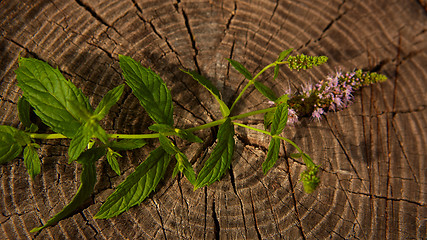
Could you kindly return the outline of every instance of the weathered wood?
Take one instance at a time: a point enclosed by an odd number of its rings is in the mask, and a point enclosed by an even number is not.
[[[304,168],[301,162],[283,157],[293,149],[283,149],[283,155],[271,172],[264,176],[261,169],[269,138],[237,127],[236,150],[231,169],[221,181],[209,187],[193,191],[191,185],[181,177],[171,178],[171,168],[154,194],[140,205],[112,219],[96,221],[92,218],[108,195],[147,155],[149,148],[125,154],[120,164],[123,174],[118,177],[103,160],[98,165],[98,179],[92,205],[54,226],[35,234],[28,233],[31,229],[45,222],[68,203],[79,186],[79,167],[67,164],[66,153],[69,141],[52,140],[42,143],[42,173],[31,182],[21,158],[1,166],[0,209],[0,239],[83,239],[219,239],[410,239],[426,239],[426,174],[427,120],[426,110],[427,74],[426,29],[427,17],[424,1],[266,1],[213,1],[209,0],[171,1],[132,0],[128,1],[58,1],[54,0],[26,1],[2,0],[0,4],[0,123],[19,127],[16,105],[21,93],[17,86],[14,72],[19,56],[36,57],[56,66],[90,97],[90,101],[96,105],[108,90],[123,82],[118,63],[118,54],[131,56],[161,75],[171,90],[175,105],[175,116],[177,127],[187,127],[221,117],[215,100],[186,75],[180,72],[179,68],[197,70],[214,82],[229,103],[246,81],[226,62],[225,57],[238,60],[254,72],[273,61],[281,50],[292,47],[299,53],[329,56],[329,64],[306,72],[282,71],[277,81],[271,83],[272,72],[265,73],[261,79],[280,93],[290,87],[294,90],[304,84],[318,80],[339,68],[350,70],[356,67],[378,71],[390,77],[387,82],[363,89],[355,98],[355,104],[343,111],[329,114],[319,122],[305,120],[295,127],[286,127],[285,134],[299,145],[322,167],[320,188],[311,195],[305,194],[298,176]],[[128,88],[118,105],[113,108],[103,125],[110,132],[141,133],[152,123]],[[180,147],[188,154],[198,171],[203,163],[199,158],[212,147],[212,131],[197,133],[206,140],[206,145],[181,143]],[[264,97],[252,90],[244,98],[236,112],[252,111],[265,103]],[[246,122],[262,128],[261,117],[255,117]]]

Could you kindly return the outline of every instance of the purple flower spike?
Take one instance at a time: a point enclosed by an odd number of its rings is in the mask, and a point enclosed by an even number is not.
[[[313,85],[309,84],[304,86],[299,94],[294,94],[288,101],[290,109],[289,110],[289,116],[293,115],[296,120],[292,120],[289,118],[288,122],[294,121],[296,122],[300,117],[309,116],[315,120],[320,120],[322,115],[324,115],[326,110],[333,111],[338,111],[347,108],[352,102],[353,96],[353,92],[363,86],[369,85],[373,83],[382,82],[386,80],[386,76],[376,73],[364,72],[361,70],[356,70],[351,72],[343,73],[339,69],[334,75],[330,75],[325,79]]]

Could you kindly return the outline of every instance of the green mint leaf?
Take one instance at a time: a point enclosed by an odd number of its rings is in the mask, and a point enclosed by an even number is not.
[[[275,100],[275,102],[276,104],[280,104],[288,101],[289,97],[287,94],[285,94],[281,96]]]
[[[96,181],[96,173],[95,162],[105,154],[105,148],[92,148],[79,155],[81,156],[76,160],[83,165],[83,169],[80,178],[80,184],[79,188],[77,192],[69,204],[53,217],[49,219],[47,223],[40,227],[34,228],[29,232],[36,232],[41,230],[47,227],[55,224],[59,221],[71,215],[82,206],[91,195],[93,191]]]
[[[20,120],[25,128],[25,131],[33,132],[37,132],[38,128],[38,126],[31,122],[30,114],[32,110],[31,111],[31,106],[29,102],[23,97],[21,97],[18,102],[18,116]]]
[[[262,165],[263,173],[265,174],[273,167],[277,160],[280,149],[280,139],[273,137],[270,142],[266,158]]]
[[[286,50],[285,50],[280,53],[277,60],[275,61],[278,62],[282,62],[293,50],[293,48],[291,48]]]
[[[314,163],[310,156],[308,154],[304,153],[301,154],[303,160],[305,164],[308,168],[313,168],[317,167]]]
[[[12,160],[20,155],[23,149],[22,147],[26,145],[26,143],[21,141],[18,141],[15,137],[19,134],[19,130],[10,126],[2,125],[0,125],[0,164],[3,164],[8,162]]]
[[[31,143],[31,139],[27,133],[23,131],[16,129],[13,136],[16,141],[22,146],[23,146],[27,145]]]
[[[236,61],[228,58],[226,58],[235,69],[243,75],[246,79],[251,80],[253,79],[252,75],[243,65]]]
[[[31,143],[31,139],[27,133],[25,132],[10,126],[2,125],[0,125],[0,134],[2,133],[9,134],[13,137],[14,141],[20,145],[20,146],[24,146]]]
[[[175,130],[172,126],[164,124],[154,124],[150,126],[149,125],[148,129],[156,132],[163,133],[174,132]]]
[[[271,111],[273,112],[268,112],[264,114],[264,129],[267,130],[271,124],[273,120],[275,113],[275,111]]]
[[[276,101],[277,99],[277,97],[272,89],[262,83],[258,81],[254,81],[255,88],[262,94],[270,100],[272,101]]]
[[[122,157],[121,155],[110,148],[109,147],[106,156],[107,160],[109,164],[113,170],[114,171],[115,171],[117,175],[120,175],[121,173],[119,165],[117,159],[118,157]]]
[[[104,129],[100,126],[98,122],[92,119],[92,120],[89,121],[89,127],[90,127],[92,132],[95,137],[99,139],[102,143],[107,144],[108,144],[108,139],[109,141],[108,135]]]
[[[27,100],[23,97],[21,97],[18,102],[17,107],[18,105],[18,116],[24,127],[29,128],[31,128],[30,127],[32,123],[30,119],[30,116],[31,106]]]
[[[216,181],[219,180],[230,166],[234,149],[235,144],[233,136],[234,136],[234,125],[228,117],[227,119],[219,128],[217,136],[218,141],[212,152],[212,153],[201,170],[196,180],[195,189],[211,184]]]
[[[24,161],[26,167],[28,172],[32,179],[34,179],[34,177],[40,173],[41,169],[41,163],[36,148],[40,148],[37,144],[33,143],[26,146],[23,153]]]
[[[175,168],[176,168],[181,172],[182,172],[189,182],[194,186],[196,183],[196,178],[194,170],[186,155],[181,152],[179,152],[175,154],[175,157],[177,161],[177,164]],[[175,170],[174,168],[174,176],[176,175]]]
[[[302,157],[303,154],[299,153],[293,153],[289,155],[291,156],[289,157],[296,159]]]
[[[179,152],[179,149],[173,144],[171,140],[162,134],[160,134],[159,139],[160,143],[162,147],[168,154],[173,155]]]
[[[209,91],[215,98],[220,105],[220,110],[223,116],[226,117],[230,114],[230,110],[228,107],[221,99],[219,90],[212,84],[213,83],[201,75],[194,71],[186,71],[181,69],[182,72],[186,73],[192,77],[193,79],[197,81]]]
[[[272,118],[271,129],[271,134],[272,136],[277,135],[279,135],[283,130],[286,125],[288,116],[288,106],[287,102],[282,102],[284,103],[280,103],[276,108],[273,119]]]
[[[105,131],[99,124],[96,120],[91,119],[85,123],[77,130],[76,134],[72,138],[68,152],[69,158],[69,163],[77,159],[84,150],[85,150],[93,136],[97,137],[99,140],[105,144],[108,144],[108,135]]]
[[[293,48],[292,48],[285,50],[280,53],[276,61],[276,64],[282,62],[293,50]],[[274,69],[274,73],[273,80],[274,80],[278,77],[279,71],[279,65],[276,65]]]
[[[220,98],[220,94],[219,90],[215,87],[211,81],[206,78],[195,71],[185,71],[187,70],[179,69],[183,72],[189,75],[195,80],[198,82],[208,90],[209,90],[210,93],[216,97]]]
[[[54,69],[48,64],[40,60],[29,58],[21,58],[19,62],[19,68],[16,70],[18,85],[22,90],[25,98],[32,106],[35,112],[45,124],[52,128],[53,131],[60,133],[68,137],[73,137],[77,130],[92,114],[92,110],[87,99],[81,91],[69,81],[65,79],[58,69]]]
[[[179,137],[185,140],[192,142],[203,143],[203,140],[198,137],[191,132],[186,130],[179,129],[175,129],[175,130]]]
[[[274,68],[274,71],[273,82],[278,76],[280,68],[279,65],[276,65]]]
[[[149,115],[156,123],[162,124],[173,125],[173,106],[170,92],[166,85],[160,77],[150,69],[145,68],[138,62],[127,56],[120,55],[119,58],[121,68],[126,82]]]
[[[126,139],[118,141],[113,141],[108,144],[109,145],[107,146],[116,151],[131,150],[143,147],[146,143],[143,139]]]
[[[124,84],[122,84],[107,92],[107,93],[103,98],[93,113],[97,116],[97,120],[100,120],[104,118],[107,114],[112,106],[115,105],[120,98],[123,93],[124,89]]]
[[[69,158],[69,162],[67,163],[70,163],[77,159],[80,155],[86,148],[88,145],[93,134],[92,129],[88,126],[87,122],[79,128],[74,136],[71,141],[70,144],[68,151]]]
[[[94,218],[99,219],[110,218],[119,214],[127,210],[131,207],[140,203],[154,190],[159,182],[162,178],[170,161],[170,155],[162,148],[158,148],[151,152],[147,159],[140,164],[131,175],[130,175],[117,187],[116,191],[109,196]]]
[[[161,146],[168,154],[173,155],[175,154],[175,157],[177,161],[177,164],[173,172],[173,177],[175,177],[178,172],[178,171],[183,173],[189,181],[191,183],[192,183],[194,186],[196,177],[195,176],[194,170],[188,159],[186,155],[181,152],[172,142],[170,139],[165,136],[161,134],[160,133],[159,139]]]

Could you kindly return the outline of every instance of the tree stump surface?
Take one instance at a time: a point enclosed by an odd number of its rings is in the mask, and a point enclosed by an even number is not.
[[[295,53],[329,56],[328,64],[303,72],[290,71],[283,67],[277,80],[271,82],[272,70],[263,74],[260,80],[280,94],[290,87],[292,91],[324,78],[338,69],[351,70],[357,67],[385,74],[389,79],[383,83],[363,88],[355,96],[353,105],[343,111],[329,113],[319,123],[306,119],[294,127],[287,126],[283,134],[294,141],[320,165],[321,186],[312,194],[305,194],[298,175],[305,169],[301,161],[285,157],[296,150],[286,145],[273,169],[265,177],[261,170],[270,138],[236,126],[236,147],[231,168],[221,180],[208,187],[194,191],[190,183],[180,175],[172,179],[172,163],[156,190],[141,204],[114,218],[94,221],[93,217],[113,189],[128,176],[157,144],[154,140],[141,150],[125,152],[120,162],[122,176],[117,176],[103,159],[97,163],[97,182],[91,204],[74,215],[38,233],[29,233],[31,229],[44,223],[67,204],[78,189],[81,169],[77,164],[67,164],[68,140],[41,141],[42,172],[33,181],[28,175],[21,157],[0,167],[0,239],[326,239],[426,239],[427,117],[426,113],[427,71],[426,4],[422,0],[382,1],[269,1],[265,0],[247,1],[179,0],[173,1],[133,0],[117,1],[59,0],[22,1],[4,0],[0,2],[0,123],[20,128],[17,111],[17,101],[22,94],[17,85],[15,71],[20,56],[39,58],[60,69],[68,79],[81,88],[95,107],[109,89],[124,82],[118,62],[118,54],[131,56],[160,75],[171,90],[174,103],[174,119],[177,127],[185,128],[222,118],[214,97],[178,68],[200,71],[219,88],[226,102],[230,103],[245,84],[245,79],[232,68],[224,58],[231,58],[243,63],[253,74],[275,60],[282,49],[295,48]],[[148,133],[147,127],[153,123],[127,86],[124,95],[101,124],[110,133]],[[212,150],[217,128],[196,133],[205,140],[204,144],[179,142],[179,146],[189,157],[197,173],[203,165],[204,156]],[[268,106],[266,99],[256,91],[247,92],[233,114],[238,114]],[[261,115],[243,121],[255,127],[263,128]]]

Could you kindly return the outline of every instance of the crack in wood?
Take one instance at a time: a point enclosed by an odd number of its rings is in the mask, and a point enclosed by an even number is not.
[[[95,232],[95,235],[91,237],[95,238],[96,238],[96,237],[99,233],[99,232],[96,228],[96,227],[91,224],[86,216],[83,212],[80,212],[80,214],[83,219],[86,223],[87,226]]]
[[[337,11],[339,12],[344,4],[346,3],[346,0],[343,0],[338,6]]]
[[[18,104],[17,103],[9,99],[5,98],[4,97],[4,96],[0,94],[0,103],[1,101],[10,103],[14,105]]]
[[[398,143],[405,160],[412,174],[413,180],[415,180],[415,182],[418,186],[419,182],[418,179],[415,173],[413,168],[412,167],[407,154],[403,145],[403,143],[401,139],[401,137],[398,130],[395,125],[395,121],[396,120],[392,119],[392,127],[394,131],[396,138],[396,139]]]
[[[80,0],[74,0],[77,4],[84,8],[87,12],[89,12],[92,17],[93,17],[99,22],[103,25],[114,30],[119,36],[122,36],[114,26],[112,26],[105,21],[102,17],[98,15],[96,11],[90,6]]]
[[[390,120],[388,114],[386,117],[386,158],[387,166],[386,191],[386,197],[389,198],[390,191],[392,193],[392,188],[390,183],[391,177],[391,140],[390,125],[389,125],[393,118]],[[401,65],[400,61],[401,49],[401,33],[399,32],[397,47],[395,70],[395,74],[392,105],[392,110],[394,110],[396,105],[397,93],[397,81],[399,77],[399,66]],[[388,208],[389,201],[386,201],[385,204],[385,231],[385,235],[388,239],[388,234],[390,226],[390,219],[389,215]]]
[[[399,75],[399,68],[402,63],[404,60],[400,61],[401,49],[402,49],[401,44],[401,33],[399,32],[398,44],[396,56],[395,61],[396,59],[395,72],[394,86],[393,93],[393,98],[392,113],[393,113],[391,121],[391,126],[394,131],[396,138],[397,142],[398,142],[405,160],[412,174],[413,178],[417,184],[417,186],[419,182],[413,169],[411,165],[408,157],[404,148],[403,144],[401,140],[401,137],[395,123],[396,109],[395,111],[396,106],[397,92],[397,86]],[[420,51],[415,52],[413,51],[408,54],[403,58],[408,59],[414,56],[420,52]],[[425,108],[425,106],[422,106],[423,111]]]
[[[182,177],[182,173],[179,173],[178,180],[177,179],[178,183],[178,186],[182,201],[184,203],[187,210],[187,214],[191,213],[190,212],[189,208],[190,208],[188,203],[183,192],[182,187],[181,180],[185,178]]]
[[[33,52],[30,50],[25,46],[11,38],[8,37],[4,35],[2,31],[2,34],[1,34],[3,38],[11,42],[19,47],[23,49],[30,54],[36,58],[36,59],[44,61],[41,57],[40,57],[34,52]],[[1,30],[3,31],[3,29]]]
[[[49,62],[47,61],[34,52],[33,52],[23,45],[16,41],[12,39],[5,36],[3,36],[4,38],[5,39],[13,43],[23,49],[31,55],[36,59],[40,60],[47,63]],[[77,73],[72,74],[64,70],[57,66],[57,67],[61,73],[65,74],[71,77],[77,76],[85,81],[93,83],[97,85],[101,86],[98,82],[90,81],[92,80],[88,79]],[[112,57],[111,53],[95,44],[88,42],[87,41],[88,44],[98,48],[100,49],[108,55],[112,60],[117,61],[117,60]],[[112,68],[115,72],[119,73],[116,69]],[[106,87],[107,86],[103,86],[104,87]]]
[[[194,113],[193,111],[187,108],[179,102],[175,100],[173,100],[174,104],[175,104],[181,108],[185,111],[191,114],[194,118],[199,120],[200,121],[205,124],[206,123],[208,122],[203,118],[202,118]]]
[[[63,32],[67,34],[67,35],[70,33],[75,34],[79,36],[83,36],[89,39],[94,39],[94,37],[90,35],[86,35],[82,33],[72,30],[67,30],[68,28],[68,24],[65,14],[64,17],[64,21],[65,21],[67,25],[65,27],[59,23],[55,21],[53,21],[44,13],[48,23],[53,24],[61,28]],[[95,47],[106,53],[108,57],[114,61],[117,61],[108,50],[105,49],[94,43],[92,43],[86,40],[85,42],[90,45]],[[118,44],[113,38],[112,39],[108,33],[108,28],[104,31],[108,39],[110,39],[115,45],[119,45]],[[72,41],[69,42],[74,46],[78,48],[82,48],[77,44],[76,44]],[[119,73],[115,68],[111,68],[116,72]],[[54,6],[58,9],[56,5],[50,0]],[[110,27],[113,29],[115,28]],[[37,43],[34,44],[38,45]]]
[[[269,21],[271,21],[274,16],[279,5],[279,0],[276,0],[276,3],[271,15]]]
[[[292,180],[290,164],[287,158],[285,162],[288,169],[288,171],[287,175],[289,183],[292,199],[295,215],[297,222],[297,228],[298,228],[301,235],[302,239],[306,240],[306,235],[305,235],[301,219],[298,208],[297,201],[298,203],[296,196],[295,197],[295,192],[294,185]]]
[[[182,14],[184,18],[185,25],[187,29],[190,39],[192,47],[194,51],[193,59],[198,73],[201,73],[201,69],[198,63],[198,49],[196,45],[195,35],[193,34],[189,21],[188,17],[184,9],[181,9]]]
[[[104,52],[108,57],[114,61],[118,61],[111,55],[113,54],[109,52],[109,51],[102,47],[96,44],[89,42],[87,42],[88,44],[97,48]],[[107,33],[107,36],[110,40],[110,38]],[[117,73],[119,72],[114,69]]]
[[[256,215],[255,206],[252,194],[252,190],[250,189],[249,188],[249,193],[250,197],[252,210],[254,221],[254,227],[257,234],[258,239],[261,240],[262,238],[261,234],[259,229],[258,222]]]
[[[243,222],[244,227],[245,231],[245,236],[247,239],[248,233],[246,225],[246,218],[245,216],[243,202],[240,196],[237,191],[234,174],[232,165],[230,165],[229,173],[230,177],[230,180],[233,190],[239,201],[241,211]]]
[[[360,228],[363,235],[364,239],[367,239],[365,232],[363,229],[362,225],[360,224],[358,218],[357,220],[357,216],[355,208],[353,206],[347,193],[348,192],[343,186],[341,182],[342,181],[339,177],[337,173],[333,173],[338,181],[339,187],[340,185],[341,190],[344,194],[349,205],[351,211],[356,222]],[[333,172],[334,170],[332,163],[328,157],[328,161],[331,169]]]
[[[218,217],[216,213],[215,204],[215,197],[213,197],[212,206],[212,216],[214,223],[214,229],[215,239],[219,240],[220,238],[220,234],[221,230]]]
[[[337,135],[337,134],[334,130],[329,122],[328,118],[329,117],[325,116],[326,122],[327,123],[332,134],[338,143],[343,152],[346,157],[346,158],[353,170],[356,175],[361,182],[362,182],[363,186],[365,189],[366,190],[368,189],[363,182],[355,166],[354,165],[352,160],[344,145],[340,139]]]
[[[162,231],[165,239],[167,239],[167,236],[166,231],[162,217],[160,212],[158,203],[152,198],[151,199],[151,200],[155,206],[156,211],[159,217]]]
[[[297,48],[296,52],[303,48],[307,47],[310,43],[316,43],[320,41],[323,37],[326,32],[343,17],[348,12],[347,10],[342,13],[341,13],[336,17],[329,22],[323,29],[321,33],[317,39],[313,40],[314,39],[309,39],[306,43]],[[339,11],[345,2],[345,0],[338,6],[338,11]]]
[[[204,224],[203,229],[204,229],[203,233],[204,239],[206,239],[207,231],[207,224],[208,208],[208,202],[207,189],[205,186],[204,191],[204,207],[205,205],[204,212]]]
[[[156,36],[165,42],[168,47],[171,51],[171,52],[175,54],[177,60],[182,67],[184,67],[184,66],[180,59],[178,51],[176,51],[168,40],[167,37],[162,36],[157,29],[153,23],[152,20],[146,20],[143,16],[143,12],[141,8],[136,2],[135,0],[131,0],[137,10],[137,15],[144,23],[149,25],[153,31]]]
[[[186,13],[182,7],[181,9],[181,15],[182,15],[184,19],[184,23],[188,33],[193,50],[194,51],[193,60],[198,73],[201,74],[201,69],[198,63],[197,57],[198,55],[198,49],[196,45],[195,35],[193,34],[189,21],[189,19]],[[177,0],[173,5],[177,13],[180,13],[179,10],[180,9],[179,6],[181,2],[181,0]]]
[[[230,16],[226,24],[226,30],[229,30],[231,23],[233,19],[237,13],[237,3],[235,0],[234,5],[234,10],[232,11]]]
[[[227,61],[227,64],[226,77],[223,83],[223,87],[224,89],[227,84],[227,83],[230,79],[230,74],[229,76],[230,70],[230,62]],[[235,40],[233,40],[232,45],[230,49],[229,59],[233,59],[233,55],[235,44]],[[232,100],[235,98],[236,92],[233,94],[233,98],[232,96],[227,103],[227,105],[228,105],[232,104]]]
[[[382,199],[389,201],[402,202],[404,202],[416,205],[420,207],[426,207],[426,203],[418,202],[413,200],[402,198],[395,198],[387,196],[383,196],[369,193],[359,192],[352,191],[348,190],[345,191],[352,194],[353,194],[366,196],[371,198]]]

